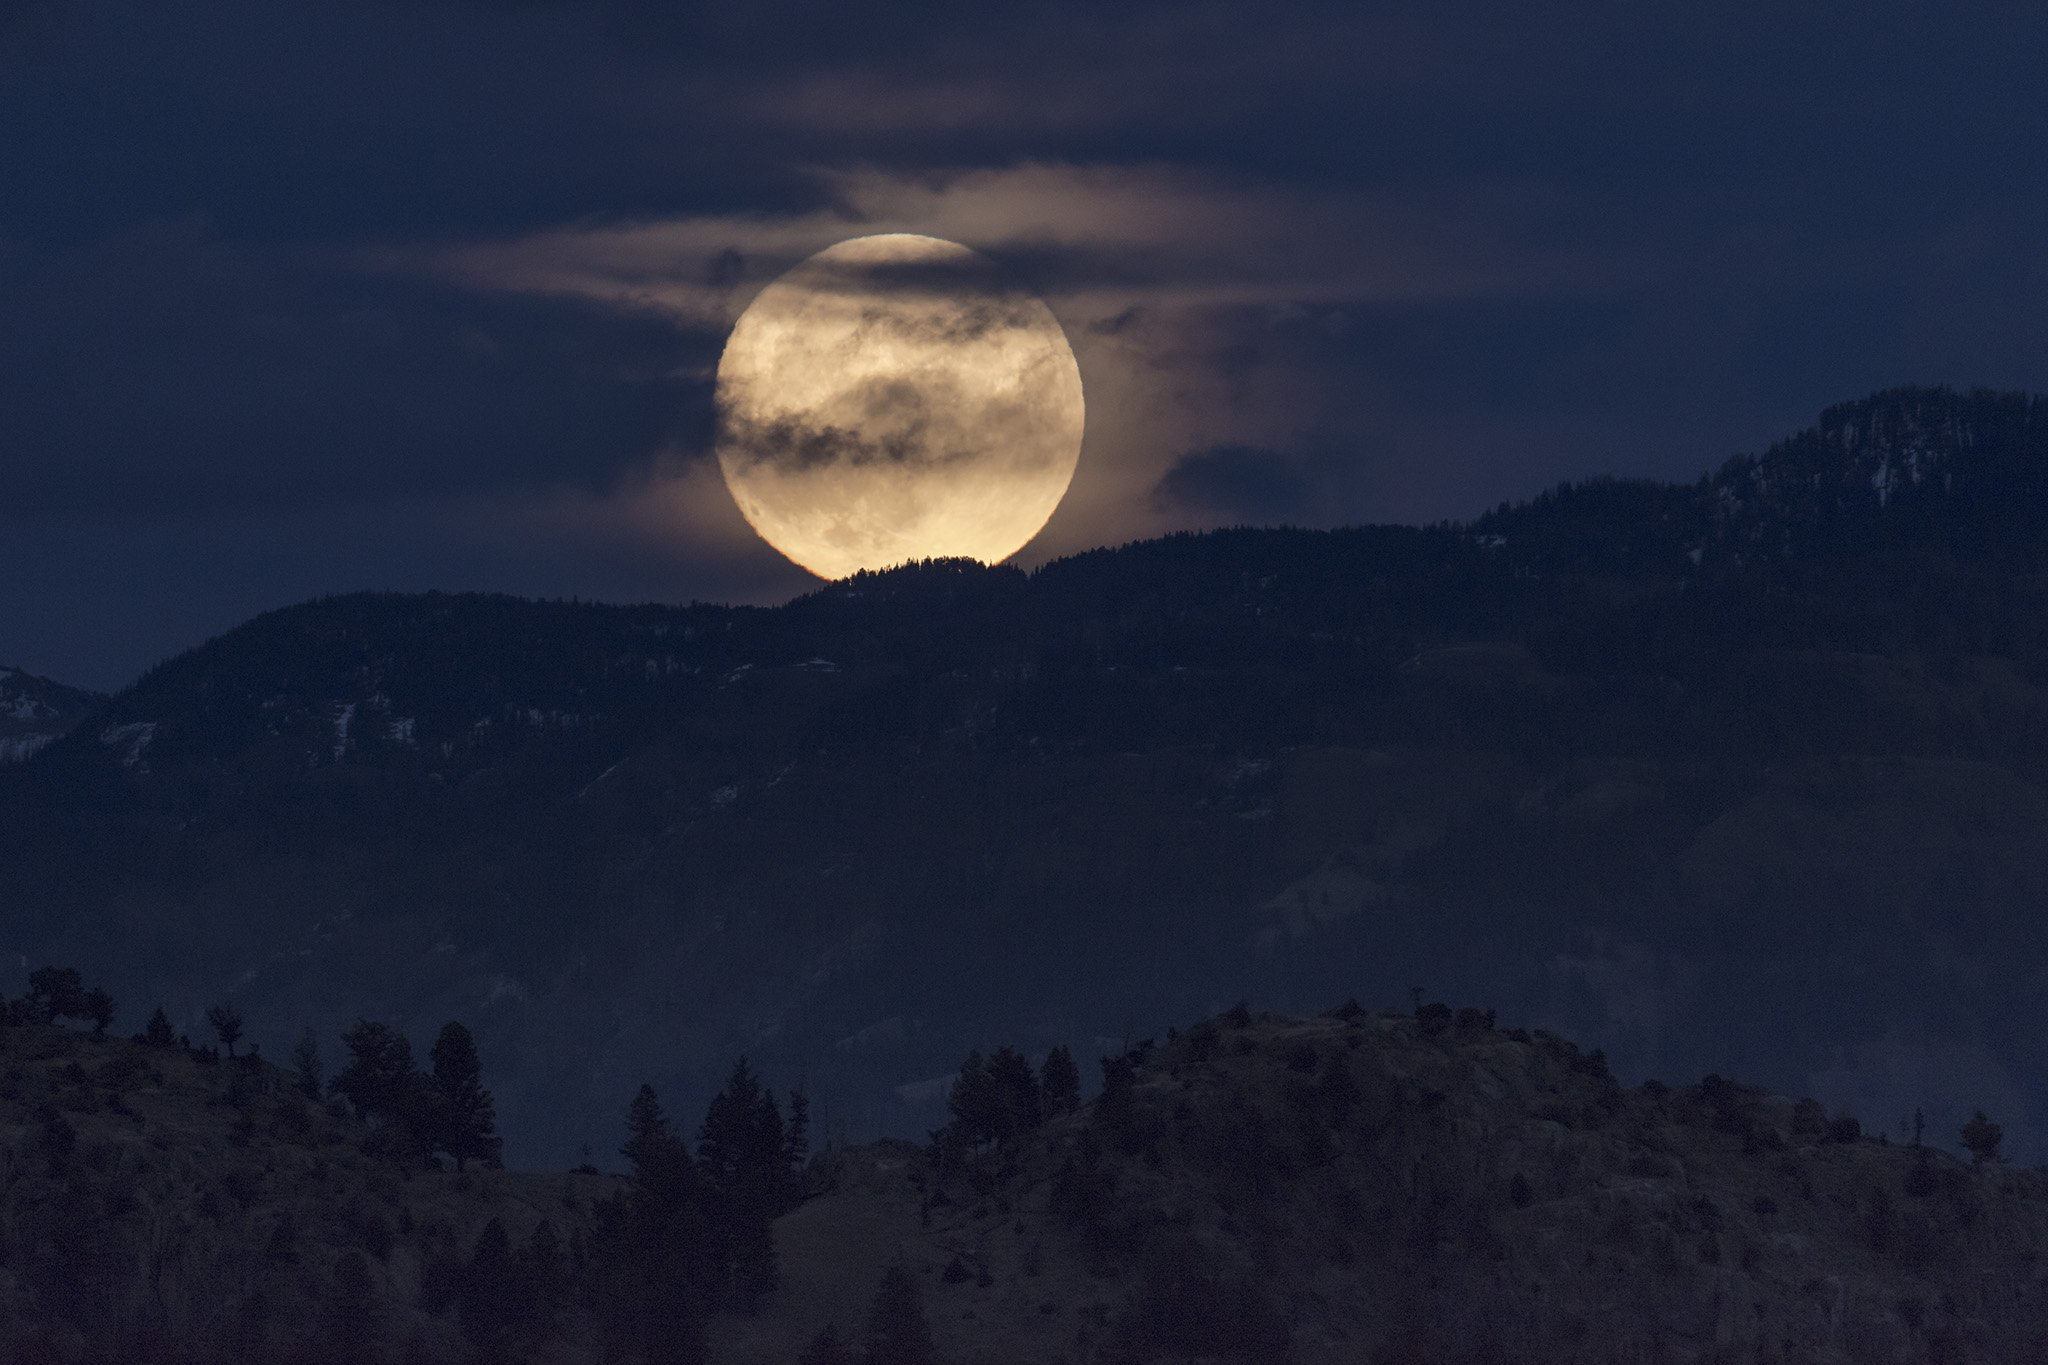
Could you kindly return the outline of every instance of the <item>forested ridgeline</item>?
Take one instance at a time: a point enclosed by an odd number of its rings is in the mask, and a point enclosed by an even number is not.
[[[344,1063],[328,1075],[319,1038],[305,1032],[282,1067],[243,1043],[243,1019],[228,1002],[208,1010],[204,1042],[175,1031],[161,1008],[129,1039],[110,1032],[117,1005],[70,967],[38,969],[22,999],[0,1002],[0,1128],[7,1184],[0,1214],[0,1359],[60,1362],[611,1360],[700,1360],[702,1325],[711,1313],[745,1311],[776,1282],[771,1222],[804,1195],[809,1164],[807,1101],[800,1091],[778,1099],[741,1060],[690,1139],[672,1129],[652,1088],[643,1086],[625,1109],[624,1176],[584,1166],[556,1175],[504,1171],[482,1061],[469,1030],[457,1020],[442,1026],[422,1070],[403,1030],[367,1019],[343,1033]]]
[[[1136,1365],[1140,1362],[1767,1362],[2030,1361],[2048,1329],[2048,1174],[2006,1165],[1997,1122],[1980,1112],[1957,1132],[1866,1133],[1855,1117],[1711,1075],[1686,1086],[1620,1085],[1597,1050],[1423,999],[1399,1014],[1347,1005],[1307,1019],[1234,1009],[1101,1059],[1091,1095],[1068,1047],[1032,1059],[1010,1045],[968,1055],[948,1083],[947,1121],[924,1142],[812,1148],[804,1092],[776,1095],[741,1061],[690,1134],[644,1085],[620,1115],[620,1174],[496,1170],[489,1090],[460,1023],[445,1025],[423,1072],[401,1030],[369,1020],[350,1030],[332,1077],[312,1037],[280,1068],[246,1045],[232,1006],[213,1010],[204,1043],[172,1033],[160,1012],[132,1039],[113,1034],[105,1000],[67,969],[46,969],[0,1016],[6,1206],[0,1210],[0,1355],[34,1361],[614,1362],[618,1365]]]

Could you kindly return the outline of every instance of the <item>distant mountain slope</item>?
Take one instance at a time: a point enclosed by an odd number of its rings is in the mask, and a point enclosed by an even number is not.
[[[1007,1365],[1204,1360],[1223,1365],[1683,1362],[2015,1361],[2035,1359],[2048,1327],[2041,1256],[2048,1247],[2048,1177],[1865,1138],[1818,1106],[1712,1076],[1684,1088],[1619,1086],[1600,1057],[1554,1035],[1496,1028],[1488,1015],[1433,1006],[1415,1016],[1340,1010],[1316,1017],[1218,1016],[1135,1051],[1127,1101],[1101,1099],[1002,1144],[942,1160],[906,1143],[837,1153],[835,1188],[784,1217],[776,1231],[785,1284],[757,1316],[714,1324],[716,1365],[781,1365],[827,1324],[857,1341],[881,1270],[900,1263],[916,1282],[942,1361]]]
[[[330,1034],[356,1016],[472,1020],[491,1055],[520,1059],[496,1087],[517,1160],[565,1164],[640,1079],[693,1101],[741,1051],[784,1079],[821,1074],[820,1116],[858,1133],[925,1131],[941,1077],[971,1037],[994,1029],[1032,1047],[1120,1038],[1250,993],[1288,1007],[1351,994],[1386,1002],[1417,980],[1597,1039],[1624,1073],[1733,1071],[1856,1106],[1888,1127],[1918,1104],[1945,1128],[1976,1103],[1998,1107],[2021,1154],[2048,1151],[2048,1068],[2029,1032],[2048,951],[2048,612],[2038,399],[1905,390],[1832,411],[1823,426],[1693,486],[1581,484],[1463,527],[1217,532],[1096,551],[1026,573],[944,562],[836,583],[782,608],[610,607],[449,595],[341,597],[272,612],[155,669],[30,763],[0,771],[0,990],[37,961],[77,961],[138,1006],[162,999],[185,1027],[225,994],[278,1046],[309,1022]]]
[[[69,687],[10,668],[0,667],[0,764],[20,762],[47,745],[76,725],[102,698],[96,694]]]
[[[2034,573],[2048,565],[2048,397],[1980,390],[1966,393],[1946,388],[1900,388],[1829,408],[1816,425],[1755,455],[1738,456],[1691,486],[1605,478],[1566,484],[1525,504],[1503,507],[1475,522],[1475,531],[1507,547],[1519,562],[1555,571],[1568,568],[1678,572],[1785,566],[1832,557],[1908,550]]]

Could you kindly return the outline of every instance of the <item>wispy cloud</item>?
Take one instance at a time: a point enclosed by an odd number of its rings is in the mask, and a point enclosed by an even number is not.
[[[1107,323],[1135,307],[1222,307],[1394,302],[1527,295],[1612,277],[1615,264],[1516,241],[1498,205],[1323,187],[1266,184],[1150,165],[1028,164],[923,176],[868,169],[815,171],[816,204],[803,211],[777,215],[690,215],[625,223],[582,223],[506,240],[424,251],[383,251],[372,257],[383,268],[426,270],[477,288],[572,295],[626,306],[660,309],[696,326],[728,323],[760,285],[806,256],[848,236],[904,231],[953,239],[1004,260],[1076,323]]]
[[[1154,497],[1159,481],[1185,452],[1234,445],[1286,450],[1345,425],[1364,392],[1357,382],[1332,381],[1349,332],[1374,311],[1606,291],[1629,263],[1580,257],[1516,228],[1543,211],[1541,191],[1504,185],[1485,195],[1426,197],[1337,187],[1265,183],[1162,166],[1029,163],[921,176],[869,168],[813,172],[809,206],[781,214],[696,214],[628,222],[583,222],[504,240],[376,254],[376,268],[426,274],[480,291],[565,297],[669,319],[675,326],[715,336],[731,325],[759,288],[802,259],[846,237],[903,230],[951,239],[987,253],[1048,301],[1070,333],[1088,389],[1090,433],[1073,491],[1035,550],[1043,554],[1215,518],[1215,500]]]

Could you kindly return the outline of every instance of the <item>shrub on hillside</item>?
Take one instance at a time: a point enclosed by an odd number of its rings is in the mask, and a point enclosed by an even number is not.
[[[1974,1162],[1979,1165],[1994,1164],[2001,1160],[1999,1149],[2002,1141],[2002,1126],[1992,1121],[1982,1110],[1977,1110],[1970,1121],[1963,1125],[1960,1136],[1965,1146],[1971,1153]]]

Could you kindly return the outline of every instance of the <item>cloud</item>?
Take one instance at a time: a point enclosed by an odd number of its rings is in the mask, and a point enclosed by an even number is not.
[[[1087,387],[1088,429],[1083,461],[1067,499],[1027,559],[1188,525],[1206,488],[1189,473],[1181,497],[1158,494],[1163,477],[1186,452],[1224,446],[1287,448],[1311,433],[1342,430],[1374,389],[1336,376],[1349,329],[1375,314],[1616,289],[1630,262],[1597,262],[1511,230],[1543,196],[1525,187],[1495,186],[1484,196],[1409,197],[1352,188],[1276,183],[1160,165],[1029,164],[913,175],[873,168],[811,171],[812,203],[780,213],[686,214],[634,222],[577,224],[501,240],[419,248],[384,247],[362,259],[375,272],[452,282],[484,294],[567,298],[711,334],[727,329],[766,283],[819,250],[852,236],[905,231],[955,240],[984,253],[1049,303],[1068,331]],[[1314,491],[1335,501],[1289,511],[1324,523],[1369,515],[1359,480],[1323,472]],[[845,447],[839,433],[774,431],[755,444],[784,458],[815,461]]]
[[[659,311],[702,325],[731,321],[759,286],[807,256],[849,236],[908,231],[957,241],[993,256],[1061,309],[1106,322],[1137,306],[1286,306],[1315,301],[1382,302],[1538,294],[1615,278],[1615,264],[1514,240],[1496,202],[1447,195],[1434,200],[1359,190],[1271,183],[1150,165],[1031,164],[911,175],[874,169],[812,171],[813,206],[784,214],[696,214],[618,224],[587,224],[447,248],[379,250],[365,257],[375,269],[432,274],[484,290],[564,294]]]
[[[725,331],[762,285],[823,246],[863,232],[922,231],[979,247],[1053,306],[1077,351],[1087,389],[1087,445],[1071,491],[1027,560],[1240,513],[1196,454],[1232,446],[1283,453],[1308,486],[1300,518],[1316,522],[1451,517],[1599,469],[1684,477],[1799,424],[1828,402],[1910,377],[2038,386],[2048,288],[2040,178],[2021,174],[2048,139],[2048,103],[2032,97],[2048,11],[2002,0],[1972,23],[1912,0],[1870,0],[1852,26],[1820,8],[1759,17],[1738,7],[1607,6],[1573,18],[1502,0],[1413,3],[1033,0],[940,14],[922,0],[822,7],[799,0],[449,0],[442,4],[0,0],[0,184],[36,190],[0,197],[0,514],[30,519],[245,514],[248,538],[281,508],[637,499],[675,526],[674,497],[724,516],[711,448],[711,374]],[[69,582],[91,571],[90,546],[45,571]],[[388,551],[337,535],[374,567]]]
[[[1312,484],[1298,462],[1276,451],[1246,445],[1226,444],[1189,452],[1174,462],[1156,482],[1150,499],[1156,511],[1188,514],[1214,524],[1265,524],[1288,523],[1313,514]]]
[[[670,445],[701,445],[711,428],[708,386],[700,376],[716,339],[568,299],[477,294],[427,280],[364,276],[303,253],[225,239],[201,218],[154,222],[63,249],[0,242],[0,381],[14,379],[0,417],[0,446],[24,455],[7,466],[8,510],[66,513],[290,505],[308,501],[456,496],[511,487],[608,487]]]

